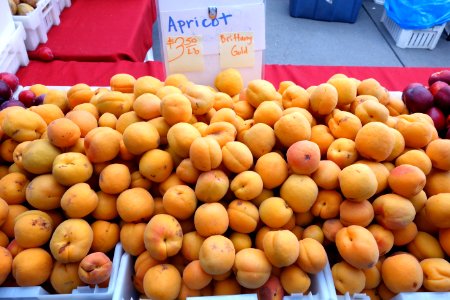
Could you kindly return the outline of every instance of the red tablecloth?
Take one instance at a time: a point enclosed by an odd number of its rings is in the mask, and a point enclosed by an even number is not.
[[[51,49],[56,59],[67,61],[99,61],[104,62],[124,60],[143,62],[147,52],[152,46],[152,27],[157,15],[156,10],[155,0],[75,0],[70,8],[63,10],[60,17],[61,25],[52,27],[48,33],[48,42],[37,47],[47,46]],[[31,59],[37,59],[37,50],[28,53]]]
[[[159,62],[138,62],[122,61],[111,63],[53,61],[48,63],[36,61],[31,61],[27,67],[21,67],[17,73],[21,83],[25,86],[40,83],[47,85],[72,85],[82,82],[91,85],[104,86],[109,84],[109,80],[115,73],[127,73],[137,77],[148,75],[164,80],[163,64]],[[362,80],[371,77],[377,80],[390,91],[401,91],[408,83],[419,82],[426,85],[430,74],[446,68],[413,68],[391,67],[356,67],[334,66],[303,66],[281,65],[265,65],[264,78],[270,81],[277,87],[281,81],[290,80],[305,88],[325,82],[334,74],[339,73]]]

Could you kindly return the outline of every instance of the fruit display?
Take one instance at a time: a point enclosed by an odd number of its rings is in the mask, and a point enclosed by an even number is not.
[[[151,76],[135,78],[129,74],[116,74],[110,80],[110,86],[97,88],[81,83],[62,89],[53,89],[41,84],[35,84],[21,91],[16,101],[5,86],[0,90],[4,103],[14,102],[0,110],[1,137],[0,154],[0,253],[0,283],[10,286],[50,285],[56,293],[69,293],[74,286],[104,284],[111,271],[111,262],[106,254],[119,242],[134,261],[133,286],[144,299],[185,299],[189,296],[224,295],[254,293],[261,299],[281,299],[285,295],[310,292],[312,275],[322,272],[329,262],[337,294],[362,293],[385,300],[401,292],[450,292],[450,139],[440,138],[432,116],[418,111],[439,107],[430,89],[416,84],[409,86],[402,99],[391,94],[374,78],[360,80],[337,73],[320,85],[303,88],[290,81],[282,81],[277,88],[267,80],[255,79],[245,85],[237,69],[226,69],[217,74],[213,87],[196,84],[181,74],[170,75],[163,81]],[[61,284],[67,278],[72,284],[68,287]]]
[[[428,81],[428,87],[420,83],[411,83],[407,85],[403,91],[402,97],[409,111],[413,113],[417,112],[429,115],[432,119],[440,137],[450,138],[450,70],[441,70],[430,75]]]
[[[8,0],[9,5],[12,15],[17,15],[24,16],[33,11],[34,11],[35,8],[36,10],[37,4],[39,0]]]

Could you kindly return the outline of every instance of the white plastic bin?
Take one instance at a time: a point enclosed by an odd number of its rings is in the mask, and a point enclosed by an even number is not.
[[[10,8],[9,9],[8,1],[4,0],[1,0],[0,3],[0,45],[4,43],[4,41],[8,39],[15,30],[14,22],[13,19]]]
[[[59,15],[66,7],[70,7],[71,5],[71,0],[52,0],[54,3],[54,5]]]
[[[47,40],[47,33],[53,25],[59,25],[60,21],[59,16],[51,0],[40,0],[37,4],[36,9],[32,12],[25,16],[13,16],[14,21],[22,23],[25,29],[26,33],[26,39],[25,41],[26,49],[31,51],[36,49],[39,43],[45,43]]]
[[[0,287],[0,299],[44,300],[111,300],[118,284],[123,282],[123,279],[118,279],[119,273],[123,275],[124,273],[119,271],[120,269],[120,265],[124,251],[120,243],[118,243],[115,248],[112,260],[113,266],[108,287],[104,288],[101,288],[96,285],[95,287],[85,286],[78,287],[77,289],[73,290],[71,294],[50,294],[40,286],[22,287]]]
[[[28,55],[26,50],[24,41],[26,37],[26,34],[23,25],[19,21],[14,23],[14,31],[10,34],[9,38],[5,38],[0,44],[0,72],[16,73],[20,66],[24,66],[28,65],[29,61]]]
[[[384,25],[394,40],[397,47],[402,48],[408,48],[429,49],[431,50],[435,48],[445,27],[445,22],[444,24],[435,26],[431,28],[420,30],[413,30],[403,29],[396,23],[392,19],[387,16],[386,11],[384,11],[382,16],[381,21]]]

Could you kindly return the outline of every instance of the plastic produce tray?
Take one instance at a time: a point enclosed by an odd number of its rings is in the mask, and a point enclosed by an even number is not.
[[[124,253],[123,249],[120,243],[118,243],[115,248],[112,260],[113,266],[108,287],[104,288],[96,287],[84,286],[79,287],[73,290],[71,294],[50,294],[45,289],[40,286],[24,287],[0,287],[0,299],[38,300],[79,300],[83,299],[90,300],[100,300],[113,299],[114,292],[120,285],[124,284],[124,278],[119,278],[119,274],[124,277],[126,273],[120,269],[121,265],[122,257]],[[122,298],[114,298],[118,300]]]
[[[26,34],[23,25],[19,22],[15,22],[14,25],[15,29],[9,37],[9,39],[5,39],[4,43],[0,43],[0,72],[16,73],[20,66],[24,66],[28,65],[29,61],[28,55],[26,50],[24,41],[26,37]]]
[[[8,1],[0,1],[0,44],[1,46],[4,42],[4,41],[8,39],[15,29],[13,20],[11,12],[8,3]]]
[[[59,14],[52,0],[40,0],[37,4],[37,8],[26,16],[13,16],[14,21],[18,22],[22,22],[26,32],[26,37],[25,44],[27,50],[31,51],[36,49],[39,43],[45,43],[48,39],[47,34],[50,28],[54,25],[59,25],[60,23]]]
[[[438,25],[431,28],[420,30],[410,30],[402,28],[390,18],[387,15],[385,9],[384,11],[381,20],[387,30],[395,41],[397,47],[402,48],[408,48],[429,49],[431,50],[435,48],[445,27],[446,24]]]

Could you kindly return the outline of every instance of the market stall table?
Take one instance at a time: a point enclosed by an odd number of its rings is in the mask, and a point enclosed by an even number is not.
[[[27,86],[38,83],[53,86],[64,86],[77,84],[82,82],[94,86],[107,86],[111,77],[118,73],[127,73],[137,77],[150,75],[163,80],[165,75],[162,62],[153,61],[145,62],[136,62],[124,61],[100,63],[96,62],[75,62],[55,61],[49,62],[31,61],[27,67],[22,67],[17,73],[22,85]],[[368,78],[373,78],[390,91],[402,91],[410,82],[417,82],[427,85],[428,78],[431,73],[445,69],[436,67],[417,68],[413,67],[365,67],[343,66],[314,66],[280,65],[266,65],[264,69],[264,78],[273,83],[277,88],[281,81],[290,80],[303,87],[324,83],[333,75],[339,73],[362,80]]]
[[[30,59],[37,59],[38,48],[49,47],[53,53],[55,59],[67,61],[94,61],[109,62],[123,60],[143,62],[148,51],[152,46],[152,27],[156,17],[156,6],[154,0],[129,0],[125,1],[119,0],[75,0],[69,9],[65,9],[60,15],[61,25],[52,27],[48,34],[48,42],[42,44],[34,51],[29,52]]]

